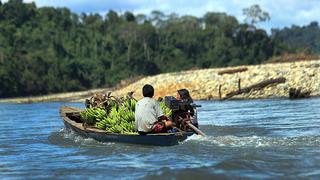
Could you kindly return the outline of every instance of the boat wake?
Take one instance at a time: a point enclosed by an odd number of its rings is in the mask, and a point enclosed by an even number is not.
[[[76,143],[82,143],[80,144],[84,145],[92,143],[95,143],[96,141],[94,139],[90,138],[85,138],[81,136],[76,134],[75,132],[70,130],[63,129],[61,130],[60,131],[65,139],[69,139],[72,140]]]
[[[51,142],[51,143],[61,145],[68,145],[75,146],[79,145],[84,146],[95,146],[108,145],[115,144],[112,142],[105,143],[97,141],[91,138],[85,138],[75,133],[74,131],[65,129],[66,128],[62,128],[59,132],[52,133],[50,137],[49,138]]]
[[[312,136],[290,137],[275,137],[255,136],[241,137],[229,135],[225,136],[208,136],[204,137],[197,135],[193,135],[186,140],[186,142],[194,142],[202,144],[209,144],[218,146],[239,147],[278,147],[276,146],[285,147],[320,147],[320,136]]]
[[[320,136],[311,136],[289,137],[279,137],[257,136],[236,136],[232,135],[220,136],[209,136],[203,137],[199,135],[191,135],[184,143],[198,143],[204,145],[209,145],[231,147],[320,147]],[[58,132],[50,136],[50,141],[55,144],[66,145],[97,146],[114,145],[114,142],[99,142],[91,138],[85,138],[76,134],[75,132],[63,128]]]

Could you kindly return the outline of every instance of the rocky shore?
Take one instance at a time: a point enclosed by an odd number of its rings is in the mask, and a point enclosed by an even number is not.
[[[313,61],[305,61],[286,63],[264,64],[252,66],[247,66],[224,68],[218,68],[186,71],[182,72],[170,73],[147,77],[140,80],[114,92],[114,94],[121,96],[131,91],[135,92],[134,96],[138,99],[142,97],[141,90],[144,84],[152,84],[155,88],[156,98],[171,95],[175,96],[178,89],[185,88],[189,90],[193,99],[219,99],[219,87],[221,84],[221,91],[222,99],[229,92],[238,90],[238,81],[241,80],[241,87],[248,87],[252,85],[268,79],[284,77],[286,79],[285,83],[271,85],[257,91],[253,90],[248,93],[242,94],[232,97],[238,99],[276,98],[289,98],[289,88],[299,88],[303,91],[307,91],[311,92],[310,96],[320,96],[320,60],[315,60]],[[219,75],[218,73],[229,69],[235,69],[238,68],[247,68],[247,71],[230,74]]]
[[[134,97],[138,99],[142,98],[141,90],[144,84],[150,84],[154,86],[155,90],[155,98],[161,97],[169,95],[175,96],[178,89],[187,88],[190,92],[192,97],[197,100],[206,99],[220,99],[219,94],[219,86],[221,86],[220,90],[222,98],[226,96],[226,94],[239,89],[238,84],[240,78],[241,89],[269,79],[281,78],[283,77],[287,80],[283,83],[271,85],[259,90],[253,90],[248,93],[238,95],[231,97],[234,99],[247,99],[270,98],[289,98],[289,88],[298,88],[304,91],[309,91],[311,96],[320,96],[320,60],[315,60],[313,61],[305,61],[285,63],[265,64],[249,66],[243,66],[223,68],[217,68],[197,70],[192,70],[180,72],[161,74],[143,78],[122,88],[113,91],[113,95],[118,96],[122,96],[134,90]],[[107,92],[107,89],[96,89],[88,91],[71,93],[66,93],[44,96],[24,98],[4,99],[0,100],[2,102],[26,103],[31,102],[56,101],[73,101],[82,102],[93,94],[99,92]],[[225,74],[219,75],[219,72],[238,68],[247,69],[246,71],[239,72],[232,74]]]

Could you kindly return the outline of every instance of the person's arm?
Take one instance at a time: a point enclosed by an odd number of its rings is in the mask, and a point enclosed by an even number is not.
[[[168,121],[169,119],[167,116],[163,115],[159,117],[158,120],[161,121]]]
[[[158,101],[155,101],[155,106],[154,107],[156,114],[156,115],[158,119],[162,116],[164,116],[163,110],[162,109]]]

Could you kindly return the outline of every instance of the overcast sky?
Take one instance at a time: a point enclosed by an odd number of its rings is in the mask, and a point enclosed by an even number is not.
[[[242,9],[257,3],[265,11],[269,12],[271,19],[270,21],[259,25],[268,30],[271,28],[281,28],[286,26],[289,27],[293,24],[300,25],[306,25],[313,21],[320,21],[320,0],[23,0],[26,2],[34,1],[38,7],[46,6],[63,7],[67,7],[73,11],[79,13],[83,12],[90,13],[99,13],[104,14],[111,9],[119,12],[130,11],[135,13],[141,13],[148,14],[153,10],[159,10],[167,14],[174,12],[180,15],[192,15],[200,17],[209,11],[220,12],[225,12],[230,15],[236,16],[239,21],[243,22],[244,18],[242,15]]]

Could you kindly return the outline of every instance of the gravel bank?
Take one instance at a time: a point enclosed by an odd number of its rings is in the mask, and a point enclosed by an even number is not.
[[[192,97],[197,100],[208,99],[219,99],[219,85],[221,85],[222,98],[228,93],[238,89],[238,80],[241,79],[241,87],[244,88],[268,79],[285,77],[287,82],[280,84],[268,86],[261,90],[235,96],[232,98],[239,99],[277,98],[289,98],[289,88],[300,88],[304,91],[310,91],[312,96],[320,96],[320,60],[316,60],[312,61],[305,61],[286,63],[265,64],[259,65],[222,68],[216,68],[169,73],[146,77],[139,80],[123,88],[113,91],[113,95],[122,96],[134,90],[134,97],[138,99],[142,98],[142,94],[141,90],[144,84],[150,84],[154,86],[155,90],[155,98],[162,97],[169,95],[175,96],[178,89],[187,88],[190,92]],[[69,101],[84,102],[84,99],[89,97],[98,92],[107,92],[109,89],[94,89],[88,91],[65,93],[43,96],[22,98],[0,99],[0,102],[25,103],[51,101]],[[239,72],[234,74],[228,74],[218,75],[218,72],[230,69],[235,69],[238,68],[247,68],[248,70],[243,72]]]
[[[139,99],[142,95],[141,90],[144,84],[152,84],[155,88],[155,97],[162,97],[168,95],[173,95],[175,96],[178,89],[185,88],[191,92],[191,96],[195,99],[219,99],[219,85],[221,85],[221,92],[223,97],[230,92],[238,89],[238,80],[241,79],[241,87],[247,87],[267,79],[283,77],[286,78],[286,82],[281,84],[270,86],[258,91],[252,91],[249,93],[239,95],[232,97],[238,99],[276,98],[289,98],[289,88],[300,88],[304,91],[311,91],[311,96],[320,96],[320,60],[315,60],[313,61],[305,61],[288,63],[266,64],[251,66],[242,66],[226,68],[218,68],[186,71],[182,72],[170,73],[147,77],[140,80],[114,92],[117,95],[123,95],[131,91],[135,92],[135,97]],[[233,74],[228,74],[218,75],[218,72],[223,70],[239,68],[241,67],[245,67],[249,69],[246,71]]]

